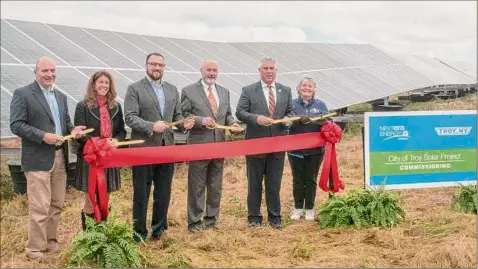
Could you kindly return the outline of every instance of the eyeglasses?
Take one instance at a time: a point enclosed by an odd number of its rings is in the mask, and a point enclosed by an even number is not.
[[[158,63],[151,62],[147,63],[147,64],[154,67],[159,67],[164,68],[166,65],[162,63]]]

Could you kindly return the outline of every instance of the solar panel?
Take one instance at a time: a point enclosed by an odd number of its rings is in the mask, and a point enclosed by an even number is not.
[[[421,74],[369,44],[342,44],[263,42],[215,42],[154,36],[147,36],[94,29],[2,19],[1,28],[2,67],[1,71],[2,93],[2,112],[6,111],[5,105],[10,101],[7,93],[34,81],[32,70],[38,58],[45,55],[56,61],[58,68],[56,86],[67,95],[70,114],[73,118],[76,102],[83,99],[90,76],[97,70],[107,70],[115,77],[118,100],[122,102],[129,84],[145,77],[145,56],[152,52],[159,52],[164,55],[166,64],[164,79],[177,86],[178,90],[200,79],[200,66],[205,59],[216,60],[219,64],[218,83],[230,90],[231,107],[234,112],[243,86],[259,81],[258,69],[260,58],[269,57],[276,59],[279,69],[277,81],[292,88],[293,99],[297,97],[296,86],[305,73],[312,75],[317,81],[317,96],[328,104],[329,109],[341,108],[403,92],[434,85],[435,80]],[[2,114],[2,136],[7,135],[9,131]]]
[[[34,80],[34,75],[32,69],[25,66],[20,66],[14,65],[16,66],[2,66],[1,71],[1,85],[12,92],[16,89],[24,86],[33,82]]]
[[[1,53],[1,59],[2,63],[19,63],[13,56],[9,54],[5,51],[2,48]]]
[[[36,23],[19,21],[10,21],[12,25],[22,32],[36,41],[39,45],[52,52],[65,61],[66,65],[79,66],[102,66],[100,62],[87,53],[79,49],[75,44],[77,40],[73,40],[73,43],[63,37],[45,25],[40,23]],[[76,34],[80,34],[81,30],[77,28]]]
[[[464,74],[445,65],[439,61],[431,57],[421,54],[413,54],[409,55],[403,59],[407,66],[416,71],[422,74],[430,80],[433,81],[433,85],[448,84],[472,84],[476,83],[476,79],[474,79]]]
[[[190,66],[189,70],[196,71],[197,73],[198,68],[203,60],[197,56],[192,52],[187,49],[189,48],[183,48],[175,42],[181,43],[175,39],[171,39],[163,37],[157,37],[145,36],[145,38],[154,44],[161,48],[160,51],[165,51],[175,56],[173,57],[178,59],[184,64]],[[171,67],[177,71],[184,71],[182,70]]]
[[[103,42],[109,45],[122,54],[123,56],[128,58],[129,60],[125,66],[131,68],[143,68],[145,60],[147,53],[134,45],[133,43],[129,42],[113,32],[100,30],[89,29],[85,29],[85,31],[97,38]],[[107,64],[114,67],[121,67],[113,62]]]
[[[228,44],[215,42],[195,41],[193,42],[204,50],[211,54],[210,59],[215,59],[219,58],[233,68],[230,72],[246,73],[253,72],[256,67],[253,63],[251,66],[252,59],[245,59],[244,55],[237,55],[237,52],[234,52],[232,48]],[[220,72],[227,72],[228,68],[223,68],[223,65],[220,65]],[[196,69],[199,70],[199,67]]]
[[[38,59],[43,56],[47,56],[54,60],[58,65],[67,64],[58,58],[41,46],[34,42],[16,29],[9,23],[11,21],[1,20],[1,44],[2,50],[8,51],[12,55],[13,55],[23,63],[26,64],[35,64]],[[2,63],[4,63],[3,58],[2,59]]]
[[[196,55],[198,59],[202,60],[199,62],[195,62],[198,64],[193,66],[198,71],[203,61],[208,59],[212,59],[216,60],[218,64],[221,68],[222,72],[227,73],[242,73],[240,69],[235,65],[241,65],[241,63],[224,53],[223,54],[217,53],[218,49],[214,49],[211,44],[213,42],[201,41],[190,41],[177,39],[173,41],[184,48],[188,48],[189,51]],[[206,49],[208,47],[211,49]]]
[[[0,133],[2,138],[4,137],[8,137],[15,136],[11,133],[10,129],[9,125],[10,125],[9,121],[10,111],[10,105],[12,96],[12,92],[5,89],[4,89],[2,85],[1,92],[1,128]]]

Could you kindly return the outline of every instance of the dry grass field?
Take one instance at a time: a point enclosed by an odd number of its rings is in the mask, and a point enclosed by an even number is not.
[[[176,164],[169,218],[170,227],[161,241],[148,241],[139,247],[149,257],[146,267],[245,267],[351,267],[355,268],[392,267],[447,267],[476,268],[476,215],[458,213],[451,210],[452,196],[459,188],[442,188],[407,190],[401,191],[402,203],[407,219],[396,227],[388,229],[369,228],[363,229],[350,228],[330,229],[321,229],[316,222],[292,221],[288,217],[293,207],[291,170],[286,159],[281,192],[282,213],[286,223],[284,230],[277,230],[269,227],[251,228],[247,226],[247,211],[246,202],[247,186],[244,157],[226,159],[219,230],[206,230],[191,234],[187,229],[186,201],[187,193],[187,164]],[[15,196],[10,200],[1,200],[1,267],[67,267],[66,251],[73,237],[81,231],[80,213],[83,197],[78,191],[69,189],[59,231],[59,238],[62,252],[50,255],[41,263],[30,262],[25,256],[24,248],[27,237],[27,225],[28,213],[26,196]],[[363,188],[363,162],[362,140],[360,134],[347,136],[338,146],[338,153],[340,174],[346,185],[346,190]],[[125,169],[122,189],[111,196],[113,211],[126,221],[131,221],[132,203],[131,173]],[[412,110],[444,109],[476,109],[476,95],[449,101],[440,101],[421,104],[424,108],[416,107]],[[2,180],[9,180],[6,158],[2,158]],[[317,207],[327,199],[327,194],[318,189],[316,201]],[[263,202],[263,215],[267,211]],[[150,201],[149,219],[152,214]]]

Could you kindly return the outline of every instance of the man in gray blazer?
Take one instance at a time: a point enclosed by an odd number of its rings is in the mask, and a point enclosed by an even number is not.
[[[174,137],[173,130],[169,128],[168,123],[183,119],[180,104],[180,98],[177,87],[167,82],[162,79],[165,65],[164,58],[160,53],[151,53],[146,58],[146,77],[129,85],[124,99],[125,122],[131,129],[131,140],[144,139],[145,143],[137,147],[174,145]],[[151,221],[152,231],[151,238],[156,241],[168,227],[167,216],[171,193],[171,186],[174,170],[174,163],[146,165],[133,167],[133,212],[134,230],[145,240],[148,234],[146,226],[146,218],[151,186],[154,183],[152,222]],[[177,127],[181,130],[193,128],[194,120],[186,120],[184,124]],[[141,240],[135,234],[134,238],[137,242]]]
[[[12,133],[20,137],[22,144],[21,165],[27,180],[27,191],[29,211],[28,236],[26,252],[28,258],[37,260],[43,258],[45,252],[55,252],[59,250],[57,232],[64,201],[66,186],[66,170],[68,166],[68,143],[64,141],[63,136],[71,134],[77,137],[83,137],[85,126],[74,127],[68,113],[67,98],[64,94],[53,87],[56,76],[56,63],[48,57],[41,57],[37,62],[35,69],[35,82],[15,90],[12,99],[10,109],[10,128]]]
[[[249,139],[287,135],[287,124],[271,124],[273,119],[278,119],[293,116],[293,105],[292,101],[291,88],[275,82],[277,70],[276,61],[270,58],[266,58],[261,61],[259,69],[261,81],[252,84],[243,88],[236,110],[236,118],[246,124],[246,134],[245,139]],[[265,190],[269,224],[275,228],[282,228],[282,222],[280,200],[280,192],[285,152],[277,152],[275,153],[246,156],[246,160],[248,183],[248,221],[251,226],[258,226],[262,224],[262,216],[260,210],[262,195],[262,180],[265,175]]]
[[[217,84],[218,65],[215,61],[207,60],[202,65],[200,69],[202,78],[197,82],[189,85],[182,89],[181,102],[183,117],[196,116],[194,126],[190,131],[188,137],[188,144],[192,144],[221,142],[225,141],[225,131],[222,129],[211,129],[207,128],[216,124],[236,127],[237,129],[241,127],[235,122],[231,112],[229,90]],[[196,161],[189,162],[188,181],[188,200],[187,204],[188,220],[188,229],[191,231],[197,231],[203,228],[216,228],[216,223],[218,219],[221,196],[224,158],[216,159]],[[204,213],[204,206],[206,205],[204,221],[201,219]]]

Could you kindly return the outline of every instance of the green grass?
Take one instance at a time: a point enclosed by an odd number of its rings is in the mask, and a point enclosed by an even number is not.
[[[372,111],[372,105],[369,103],[360,103],[362,104],[358,104],[350,106],[349,106],[347,110],[347,114],[360,114],[365,112],[369,112]]]
[[[477,186],[475,185],[465,185],[461,187],[458,195],[454,195],[453,197],[452,206],[453,209],[459,212],[472,213],[477,214]]]
[[[0,179],[0,196],[2,200],[7,201],[12,199],[14,195],[12,179],[11,178],[9,169],[7,163],[8,159],[5,157],[1,157]]]
[[[400,222],[405,219],[405,213],[401,206],[399,196],[395,193],[382,188],[375,190],[371,189],[367,190],[360,190],[354,189],[347,192],[342,196],[337,196],[333,195],[319,207],[318,216],[321,228],[333,228],[353,226],[358,227],[380,227],[387,228],[395,226]]]

